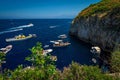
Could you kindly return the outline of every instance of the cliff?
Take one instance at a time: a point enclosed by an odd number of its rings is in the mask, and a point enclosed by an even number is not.
[[[114,49],[116,47],[120,47],[120,0],[102,0],[101,2],[94,4],[90,5],[89,7],[85,9],[80,13],[78,15],[72,22],[72,24],[70,30],[70,35],[78,37],[81,40],[86,41],[95,45],[97,45],[104,49],[105,50],[110,50],[110,51]]]

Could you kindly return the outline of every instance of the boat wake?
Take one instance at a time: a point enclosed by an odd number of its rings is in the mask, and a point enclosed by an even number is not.
[[[24,25],[16,27],[11,28],[8,30],[17,29],[26,28],[34,26],[33,24],[27,24],[29,25]]]
[[[24,30],[22,29],[23,28],[19,29],[8,30],[0,32],[0,34],[8,33],[13,32]]]
[[[13,32],[15,32],[23,30],[23,28],[31,27],[35,25],[31,24],[27,24],[29,25],[25,25],[16,27],[10,28],[4,31],[0,32],[0,34],[8,33]]]

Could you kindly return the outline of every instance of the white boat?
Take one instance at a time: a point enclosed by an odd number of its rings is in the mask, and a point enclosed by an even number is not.
[[[45,45],[44,48],[48,48],[49,46],[50,45]]]
[[[51,49],[45,49],[47,50],[43,50],[43,55],[46,55],[54,50]]]
[[[63,42],[63,40],[57,40],[53,41],[49,41],[52,43],[59,42]]]
[[[1,48],[0,51],[1,52],[6,54],[7,53],[12,49],[12,45],[9,45],[4,48]]]
[[[96,54],[94,53],[100,54],[101,52],[101,51],[100,47],[96,46],[93,47],[92,46],[90,52]]]
[[[22,35],[14,36],[16,37],[6,39],[6,42],[16,41],[20,41],[29,39],[33,37],[37,37],[36,36],[35,34],[29,34],[28,36]]]
[[[63,38],[61,39],[67,38],[67,35],[63,34],[61,35],[59,35],[58,38]]]
[[[35,25],[31,23],[26,26],[31,27]]]

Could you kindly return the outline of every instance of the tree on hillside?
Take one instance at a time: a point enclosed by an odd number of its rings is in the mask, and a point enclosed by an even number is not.
[[[57,66],[53,65],[53,61],[50,59],[50,55],[45,56],[41,54],[43,53],[42,44],[38,42],[35,46],[30,49],[31,53],[27,58],[26,56],[26,60],[27,60],[33,63],[33,65],[29,67],[25,67],[25,68],[22,66],[20,66],[10,73],[11,75],[9,78],[9,79],[14,80],[29,80],[27,79],[32,80],[49,80],[49,78],[52,78],[53,80],[53,77],[51,77],[57,73],[56,71],[56,67]]]

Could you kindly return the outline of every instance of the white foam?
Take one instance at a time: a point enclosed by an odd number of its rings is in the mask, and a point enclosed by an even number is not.
[[[20,29],[8,30],[0,32],[0,34],[8,33],[13,32],[24,30],[22,28]]]
[[[0,34],[8,33],[13,32],[24,30],[22,29],[25,28],[34,26],[32,23],[30,24],[21,26],[10,28],[4,31],[0,32]]]

